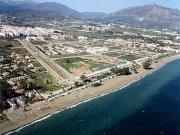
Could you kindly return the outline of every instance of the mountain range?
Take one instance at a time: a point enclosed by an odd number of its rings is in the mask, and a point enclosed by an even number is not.
[[[111,13],[108,14],[99,12],[81,12],[77,11],[59,3],[51,2],[40,3],[29,1],[30,2],[22,1],[14,1],[8,0],[4,1],[0,0],[0,14],[2,14],[16,18],[16,20],[24,21],[31,20],[45,19],[48,20],[57,19],[55,20],[72,19],[94,19],[92,20],[107,22],[107,23],[112,22],[118,23],[126,25],[142,27],[155,28],[171,28],[175,29],[180,27],[180,11],[176,9],[173,9],[164,7],[154,4],[139,6],[127,8]]]

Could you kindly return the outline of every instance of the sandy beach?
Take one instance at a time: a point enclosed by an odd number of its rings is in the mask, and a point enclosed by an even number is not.
[[[60,111],[64,109],[82,102],[102,95],[107,94],[116,90],[119,90],[120,88],[125,86],[137,80],[142,78],[144,76],[151,73],[159,68],[165,64],[176,59],[180,58],[180,55],[176,55],[178,56],[173,56],[165,58],[162,59],[157,62],[159,63],[153,63],[151,67],[154,69],[148,70],[140,69],[138,70],[138,74],[133,73],[133,74],[126,76],[118,76],[114,78],[110,79],[107,79],[102,82],[103,85],[98,87],[90,87],[78,91],[74,91],[67,95],[62,97],[57,98],[49,102],[48,101],[44,101],[33,104],[28,106],[27,109],[30,110],[26,112],[22,112],[23,108],[14,111],[12,110],[8,110],[7,115],[9,119],[10,120],[1,124],[0,125],[0,134],[6,133],[10,131],[16,130],[20,130],[18,128],[28,124],[32,124],[32,122],[54,113],[55,112]]]

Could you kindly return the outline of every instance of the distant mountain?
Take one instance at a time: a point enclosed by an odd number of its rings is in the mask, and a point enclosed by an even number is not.
[[[99,19],[104,17],[108,15],[107,14],[102,12],[81,12],[81,18],[86,19]]]
[[[104,18],[102,19],[105,21],[117,22],[120,23],[135,26],[140,26],[154,28],[161,28],[172,27],[180,25],[180,11],[176,9],[172,9],[164,7],[154,4],[150,5],[140,6],[138,6],[124,9],[110,14]]]
[[[8,1],[4,2],[0,1],[0,14],[4,14],[4,13],[8,15],[16,17],[18,19],[24,20],[37,18],[52,19],[61,19],[72,18],[76,19],[81,17],[81,15],[79,12],[69,8],[66,6],[58,3],[48,2],[43,3],[27,2],[23,2],[17,1],[19,2],[13,1]]]
[[[116,12],[108,14],[99,12],[79,12],[59,3],[51,2],[40,3],[34,2],[30,0],[26,1],[2,0],[0,0],[0,15],[5,15],[10,16],[17,19],[15,20],[18,22],[28,22],[28,23],[32,22],[36,23],[39,19],[51,20],[56,19],[56,20],[71,19],[92,19],[109,23],[110,22],[118,23],[126,25],[141,27],[156,28],[163,28],[180,29],[180,11],[176,9],[172,9],[160,6],[155,4],[140,6],[132,7],[120,10]]]

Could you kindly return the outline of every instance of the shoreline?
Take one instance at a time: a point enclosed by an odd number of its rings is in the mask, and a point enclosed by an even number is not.
[[[20,109],[13,111],[9,111],[6,115],[10,117],[10,121],[8,121],[0,125],[0,134],[11,134],[15,132],[17,132],[26,127],[35,123],[39,122],[65,110],[68,109],[75,107],[79,105],[109,94],[114,92],[119,91],[128,86],[136,82],[153,73],[163,67],[167,64],[175,60],[180,58],[180,55],[175,55],[177,56],[172,56],[161,59],[158,63],[153,63],[152,66],[153,70],[146,70],[140,69],[138,74],[134,74],[127,76],[118,76],[114,78],[105,80],[103,81],[103,85],[98,87],[90,87],[76,91],[73,91],[69,94],[63,97],[59,97],[50,102],[46,101],[44,101],[30,105],[27,109],[31,109],[30,111],[22,113]],[[19,119],[17,119],[16,115],[19,114],[23,116]],[[40,107],[49,108],[43,110],[39,109]]]

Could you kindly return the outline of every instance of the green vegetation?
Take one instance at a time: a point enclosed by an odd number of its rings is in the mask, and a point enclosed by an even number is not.
[[[141,56],[132,54],[128,54],[126,55],[120,57],[120,58],[125,60],[130,61],[136,60],[142,58]]]
[[[82,59],[79,57],[75,57],[71,58],[67,58],[59,59],[55,60],[57,63],[67,70],[70,71],[70,68],[77,68],[82,66],[82,64],[81,63],[77,63],[79,62],[83,60],[84,59]]]
[[[4,45],[5,46],[9,46],[10,45],[12,47],[20,47],[21,45],[18,41],[14,40],[10,40],[0,39],[0,46]]]
[[[111,69],[111,73],[118,75],[127,75],[131,74],[130,68],[129,67],[125,67],[121,69],[122,68],[120,68],[115,67]]]
[[[36,41],[38,40],[34,41],[35,40],[31,41],[32,44],[39,45],[43,45],[48,43],[44,41]]]
[[[55,60],[57,63],[67,70],[70,71],[71,68],[78,68],[84,65],[89,65],[91,70],[94,70],[92,71],[97,70],[103,68],[104,64],[103,63],[99,63],[93,60],[85,59],[83,59],[79,57],[74,57],[70,58],[64,58]]]
[[[62,87],[61,85],[57,83],[57,81],[53,76],[48,73],[43,71],[44,72],[36,72],[35,74],[31,75],[32,83],[34,87],[39,89],[41,92],[50,91],[58,90],[62,88]]]
[[[106,52],[108,53],[104,53],[104,55],[113,57],[117,57],[120,56],[120,53],[116,52]]]
[[[39,68],[43,66],[38,62],[33,62],[33,64],[32,62],[33,66]]]
[[[18,54],[28,54],[29,52],[24,48],[12,48],[12,52],[14,52]]]
[[[0,73],[7,72],[9,70],[4,68],[5,67],[0,67]]]
[[[4,113],[3,112],[3,110],[7,109],[9,107],[6,101],[9,97],[10,98],[14,97],[15,93],[14,92],[11,88],[11,87],[6,81],[2,80],[0,80],[0,114]]]
[[[150,69],[151,63],[152,65],[152,61],[153,60],[149,59],[142,64],[144,69]]]
[[[89,65],[91,70],[94,71],[101,69],[105,66],[103,65],[105,64],[101,63],[91,60],[85,60],[82,62],[84,62]]]
[[[1,56],[6,56],[10,54],[12,52],[14,52],[18,54],[26,54],[29,52],[24,48],[23,48],[19,42],[15,40],[10,40],[0,39],[0,48]]]

